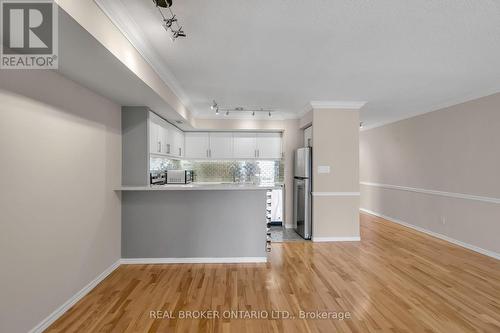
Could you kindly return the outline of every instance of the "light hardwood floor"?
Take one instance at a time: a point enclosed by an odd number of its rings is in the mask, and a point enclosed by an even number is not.
[[[309,332],[500,332],[500,261],[487,257],[373,216],[361,214],[361,242],[337,243],[321,243],[295,242],[274,244],[267,264],[211,264],[125,265],[120,267],[49,328],[48,332]],[[176,315],[188,310],[214,310],[225,316],[224,310],[281,310],[297,317],[293,319],[152,319],[149,312],[154,310],[171,311]],[[352,319],[336,320],[328,319],[306,320],[297,318],[300,310],[311,311],[349,312]]]

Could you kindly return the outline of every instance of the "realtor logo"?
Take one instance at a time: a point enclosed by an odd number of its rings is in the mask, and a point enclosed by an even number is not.
[[[26,1],[14,0],[0,0],[1,16],[1,57],[0,68],[5,69],[56,69],[58,65],[57,5],[51,0]]]

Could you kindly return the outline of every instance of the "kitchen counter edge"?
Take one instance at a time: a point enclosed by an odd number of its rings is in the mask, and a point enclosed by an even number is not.
[[[117,189],[117,191],[173,191],[196,190],[268,190],[279,189],[284,188],[282,184],[261,185],[243,184],[234,184],[236,185],[228,184],[211,185],[203,184],[187,184],[185,185],[165,185],[143,186],[122,186]]]

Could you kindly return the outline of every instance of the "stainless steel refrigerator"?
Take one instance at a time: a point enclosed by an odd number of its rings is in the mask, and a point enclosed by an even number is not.
[[[311,148],[300,148],[295,151],[294,172],[294,191],[293,195],[294,201],[294,221],[296,226],[294,230],[305,239],[311,239],[312,227],[311,203],[312,179],[312,163]]]

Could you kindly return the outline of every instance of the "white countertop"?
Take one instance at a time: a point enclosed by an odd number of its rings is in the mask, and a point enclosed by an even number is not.
[[[265,184],[258,184],[236,183],[207,182],[206,182],[196,182],[198,183],[182,184],[170,184],[164,185],[142,186],[123,186],[118,189],[120,191],[150,191],[195,190],[266,190],[279,189],[283,187],[283,183]]]

